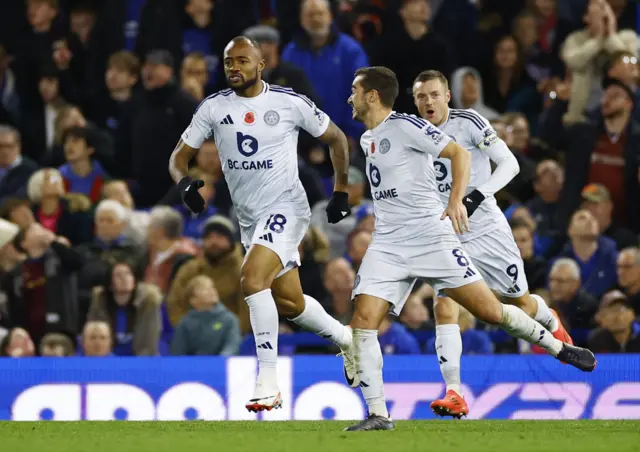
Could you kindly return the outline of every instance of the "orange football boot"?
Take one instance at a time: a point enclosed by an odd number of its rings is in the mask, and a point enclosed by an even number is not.
[[[445,416],[451,416],[458,419],[468,415],[469,410],[466,402],[463,397],[453,390],[448,390],[443,398],[432,402],[430,406],[432,410],[436,415],[444,417]]]

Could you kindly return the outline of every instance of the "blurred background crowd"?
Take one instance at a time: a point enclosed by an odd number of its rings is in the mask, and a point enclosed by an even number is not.
[[[351,150],[348,192],[354,215],[335,225],[328,225],[324,210],[333,182],[328,150],[302,132],[298,150],[301,179],[312,207],[312,225],[300,247],[303,290],[322,302],[330,313],[347,325],[352,311],[351,288],[374,228],[369,188],[359,141],[363,127],[352,120],[347,100],[355,69],[380,64],[395,70],[401,87],[395,109],[416,114],[411,95],[412,79],[424,69],[440,70],[451,80],[452,108],[473,108],[489,119],[521,164],[519,175],[496,196],[508,219],[525,264],[530,290],[541,294],[558,311],[577,342],[597,352],[640,352],[640,168],[640,104],[636,2],[625,0],[166,0],[1,0],[0,5],[0,217],[0,335],[2,356],[229,355],[256,353],[239,278],[244,251],[214,140],[205,143],[193,162],[191,174],[207,183],[200,191],[207,202],[205,213],[193,217],[180,203],[167,170],[169,156],[200,101],[225,85],[220,62],[225,44],[242,33],[259,41],[266,61],[265,81],[290,87],[314,100],[348,136]],[[384,354],[433,353],[432,289],[425,284],[415,288],[401,316],[385,321],[379,333]],[[464,353],[535,353],[539,352],[479,323],[467,312],[460,317]],[[283,319],[280,354],[332,352],[326,342],[299,332]]]

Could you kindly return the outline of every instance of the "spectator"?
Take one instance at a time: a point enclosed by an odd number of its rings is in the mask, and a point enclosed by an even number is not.
[[[397,111],[411,113],[415,112],[412,93],[413,82],[417,74],[427,67],[442,72],[447,78],[451,75],[455,66],[455,52],[451,49],[447,40],[428,25],[432,17],[432,13],[429,0],[403,0],[398,11],[400,21],[392,27],[386,28],[381,37],[373,41],[370,48],[371,61],[372,65],[387,66],[395,72],[398,79],[400,91],[394,107]]]
[[[37,163],[28,157],[22,155],[21,140],[21,136],[17,129],[7,125],[0,124],[0,201],[5,199],[10,196],[25,196],[27,192],[25,188],[30,177],[38,168]]]
[[[324,286],[323,277],[325,267],[330,258],[329,249],[329,243],[327,237],[319,229],[314,226],[310,226],[298,248],[300,256],[301,265],[298,269],[300,279],[303,293],[309,295],[317,300],[323,300],[326,296],[326,290]]]
[[[188,56],[196,52],[201,55],[206,63],[207,77],[203,88],[212,86],[218,71],[218,65],[220,60],[214,48],[214,43],[212,37],[214,33],[214,26],[212,22],[212,11],[214,7],[214,0],[186,0],[184,10],[186,14],[182,35],[182,50],[183,54]]]
[[[323,303],[328,312],[335,318],[345,325],[349,324],[351,320],[353,304],[351,298],[351,294],[354,287],[355,273],[348,261],[341,257],[332,260],[327,263],[324,275],[324,283],[329,295],[327,301]]]
[[[206,92],[206,87],[209,81],[209,76],[206,59],[205,55],[199,52],[194,52],[187,55],[182,62],[180,79],[182,89],[193,97],[196,101],[201,102],[204,100]]]
[[[19,127],[22,123],[21,101],[16,78],[14,71],[10,67],[12,58],[8,53],[5,45],[0,44],[0,124],[6,124],[15,127]]]
[[[636,313],[640,313],[640,249],[637,247],[630,247],[622,250],[618,256],[617,267],[618,284],[628,298],[628,302],[633,308]]]
[[[193,308],[180,322],[176,328],[171,348],[172,355],[213,355],[230,356],[238,353],[242,338],[238,318],[219,302],[219,297],[211,278],[200,274],[190,281],[184,294]]]
[[[198,190],[205,202],[204,210],[198,214],[194,214],[181,202],[173,207],[176,211],[180,212],[183,217],[184,227],[183,235],[199,243],[202,233],[202,229],[205,222],[211,217],[217,213],[217,209],[213,205],[215,195],[214,180],[212,176],[197,168],[192,168],[188,174],[195,180],[202,180],[205,185]]]
[[[386,317],[381,322],[378,332],[378,339],[380,343],[380,347],[384,355],[416,355],[421,353],[420,346],[416,338],[409,332],[405,326]]]
[[[103,195],[105,199],[113,200],[117,202],[126,209],[126,217],[127,225],[122,233],[124,237],[130,240],[138,246],[145,247],[147,239],[147,231],[149,223],[149,212],[145,211],[135,210],[134,202],[126,182],[121,180],[111,180],[104,183],[103,188]]]
[[[28,229],[31,225],[35,223],[35,219],[34,214],[31,208],[31,204],[28,199],[14,198],[7,198],[2,204],[2,218],[7,220],[16,225],[21,229]]]
[[[246,333],[251,330],[248,309],[242,293],[240,283],[241,267],[243,259],[242,248],[235,238],[236,231],[233,223],[223,216],[215,215],[204,224],[202,235],[203,247],[203,256],[188,261],[178,270],[167,297],[167,308],[171,324],[175,327],[190,310],[189,299],[186,295],[185,291],[190,282],[199,275],[204,275],[211,279],[216,287],[216,291],[222,304],[231,312],[238,316],[242,333]]]
[[[121,261],[111,266],[103,285],[94,288],[91,306],[89,310],[88,320],[106,320],[110,325],[114,344],[113,351],[116,356],[155,356],[158,352],[158,344],[161,331],[161,315],[160,308],[162,301],[162,295],[158,288],[152,285],[137,282],[132,264],[125,261]]]
[[[372,233],[368,232],[368,231],[356,229],[350,235],[348,239],[346,257],[353,267],[356,272],[358,271],[368,247],[372,240]]]
[[[88,321],[84,327],[82,337],[82,350],[81,354],[86,357],[106,357],[113,356],[112,350],[113,346],[113,339],[109,324],[105,321]]]
[[[286,46],[282,54],[282,59],[303,69],[322,102],[323,109],[351,140],[358,141],[363,130],[361,125],[352,119],[351,108],[345,101],[350,95],[352,81],[355,70],[368,64],[368,59],[360,44],[348,35],[338,32],[333,22],[333,18],[328,0],[304,0],[301,5],[300,20],[303,32]]]
[[[160,206],[152,209],[150,219],[148,237],[148,253],[144,281],[158,286],[164,294],[166,294],[176,273],[181,265],[194,256],[197,252],[196,246],[189,240],[183,238],[184,222],[179,212],[169,207]]]
[[[462,341],[462,354],[466,355],[475,354],[492,354],[494,351],[494,346],[487,332],[475,329],[477,320],[471,313],[460,305],[458,322]],[[428,341],[425,351],[428,353],[436,353],[435,337]]]
[[[28,255],[29,259],[15,267],[8,276],[5,289],[8,298],[9,318],[12,325],[24,327],[34,339],[36,343],[48,332],[61,332],[72,335],[76,333],[79,325],[77,272],[84,266],[84,259],[78,252],[68,247],[51,231],[36,223],[16,238],[18,249]]]
[[[589,349],[596,353],[640,353],[640,324],[636,319],[636,313],[625,295],[618,291],[613,291],[606,294],[603,299],[597,314],[597,320],[600,327],[593,331],[589,334],[588,345]]]
[[[365,177],[361,170],[350,166],[348,174],[348,181],[347,190],[349,197],[349,205],[352,206],[352,215],[335,224],[330,224],[327,219],[326,211],[326,207],[329,201],[325,200],[319,202],[313,207],[312,212],[311,224],[319,228],[319,230],[327,236],[330,246],[330,257],[333,258],[343,256],[346,251],[347,238],[356,225],[357,218],[356,214],[363,204],[367,206],[371,202],[364,202],[363,198],[365,187]]]
[[[561,258],[554,261],[549,274],[550,306],[557,310],[561,316],[564,325],[570,330],[573,328],[591,328],[593,321],[593,316],[597,308],[598,303],[597,299],[582,289],[581,284],[580,268],[574,259],[565,258]]]
[[[616,226],[613,222],[612,216],[613,206],[609,192],[602,184],[588,184],[582,191],[582,196],[583,200],[582,207],[591,212],[598,222],[599,230],[600,234],[615,240],[617,250],[628,247],[638,245],[638,238],[630,230]]]
[[[70,338],[64,334],[56,333],[49,333],[42,338],[40,345],[40,356],[47,357],[68,357],[76,355],[74,346]]]
[[[561,57],[571,72],[572,82],[571,95],[567,112],[564,121],[569,124],[585,121],[585,111],[597,106],[602,73],[608,59],[617,52],[627,51],[637,55],[638,39],[637,34],[632,30],[618,31],[616,18],[610,6],[603,0],[590,0],[584,19],[586,28],[575,32],[568,36],[562,47]]]
[[[589,122],[568,127],[565,132],[568,138],[565,174],[566,179],[561,204],[561,211],[565,214],[565,218],[578,207],[583,187],[590,183],[599,183],[607,188],[614,206],[613,220],[616,225],[629,228],[636,233],[640,233],[640,212],[631,201],[640,199],[640,183],[638,179],[638,149],[640,149],[640,124],[631,118],[634,95],[626,85],[614,79],[606,79],[603,85],[605,89],[602,97],[601,112],[604,120],[596,123]]]
[[[462,109],[473,109],[488,120],[492,121],[498,119],[500,115],[496,111],[489,107],[484,102],[482,79],[480,73],[475,68],[466,66],[458,69],[453,74],[451,78],[451,100],[453,108]]]
[[[130,177],[136,181],[136,188],[133,192],[136,205],[147,208],[158,202],[174,184],[166,168],[171,153],[179,136],[187,128],[198,103],[179,88],[174,76],[174,59],[168,51],[156,50],[146,56],[142,72],[142,82],[145,90],[141,98],[134,103],[130,116],[122,120],[130,129],[124,132],[129,142],[120,150],[131,155],[127,173],[119,175],[126,178]]]
[[[196,160],[197,168],[213,176],[214,182],[214,189],[215,195],[213,199],[213,204],[221,214],[229,216],[232,206],[230,194],[227,184],[222,171],[222,167],[218,149],[216,145],[213,137],[204,141],[196,156]]]
[[[28,332],[22,328],[13,328],[8,334],[0,343],[0,356],[16,358],[23,357],[31,357],[35,356],[35,345]]]
[[[531,292],[544,288],[545,284],[546,268],[546,263],[543,258],[534,254],[534,248],[533,231],[527,223],[521,220],[515,219],[510,222],[511,229],[516,243],[519,249],[523,263],[528,285]]]
[[[100,163],[92,158],[95,151],[95,145],[92,140],[91,132],[87,128],[73,127],[66,132],[64,139],[64,149],[66,164],[61,166],[59,170],[63,178],[66,192],[71,193],[79,193],[88,197],[92,203],[97,203],[101,197],[103,184],[109,177]]]
[[[536,164],[527,154],[529,149],[530,133],[529,123],[526,117],[520,113],[510,113],[503,116],[506,127],[507,136],[508,140],[506,142],[517,160],[521,171],[508,184],[505,189],[511,199],[521,202],[529,201],[535,195],[532,186],[536,176]]]
[[[65,190],[62,177],[59,171],[55,169],[49,168],[36,171],[30,178],[27,187],[28,197],[34,205],[33,208],[36,220],[46,228],[60,236],[66,237],[74,246],[91,241],[92,233],[91,216],[89,212],[91,205],[90,200],[82,195],[73,194],[65,197]]]
[[[558,203],[564,182],[564,172],[561,166],[556,162],[552,160],[544,160],[536,167],[536,177],[533,186],[537,196],[526,204],[536,222],[536,229],[540,237],[549,243],[549,247],[552,241],[556,241],[565,234],[559,221]]]
[[[576,261],[580,268],[582,284],[581,288],[597,298],[616,285],[615,265],[617,254],[615,247],[615,242],[611,239],[600,235],[597,221],[589,211],[582,209],[574,213],[568,231],[569,241],[560,256],[568,257]]]
[[[434,328],[433,322],[430,323],[429,312],[422,299],[417,294],[413,293],[408,298],[400,314],[400,321],[408,328],[412,331],[427,330],[433,330]]]

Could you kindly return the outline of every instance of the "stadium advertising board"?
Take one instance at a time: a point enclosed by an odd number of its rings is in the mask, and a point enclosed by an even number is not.
[[[243,405],[252,395],[256,374],[256,360],[250,357],[221,358],[217,357],[151,358],[66,358],[0,359],[0,420],[32,421],[37,420],[175,420],[194,419],[217,420],[278,420],[359,419],[365,417],[365,406],[359,392],[346,386],[342,379],[341,359],[332,357],[299,356],[279,358],[279,381],[284,400],[284,409],[258,415],[247,412]],[[513,356],[492,355],[463,357],[464,393],[469,403],[472,419],[640,419],[640,355],[600,356],[598,368],[591,374],[585,374],[545,356]],[[433,419],[428,403],[445,391],[434,356],[389,356],[385,360],[386,393],[393,419]]]

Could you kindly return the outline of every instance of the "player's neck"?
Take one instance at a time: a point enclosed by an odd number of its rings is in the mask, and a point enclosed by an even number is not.
[[[242,91],[235,91],[235,94],[241,97],[251,98],[256,97],[261,94],[264,88],[262,80],[258,80],[255,84]]]
[[[380,108],[371,109],[368,116],[364,122],[365,127],[369,130],[375,129],[379,125],[390,115],[392,110],[390,108],[382,107],[378,107]]]
[[[442,125],[448,119],[449,115],[449,108],[447,107],[445,111],[445,113],[442,117],[439,122],[433,122],[434,125],[438,127]]]

